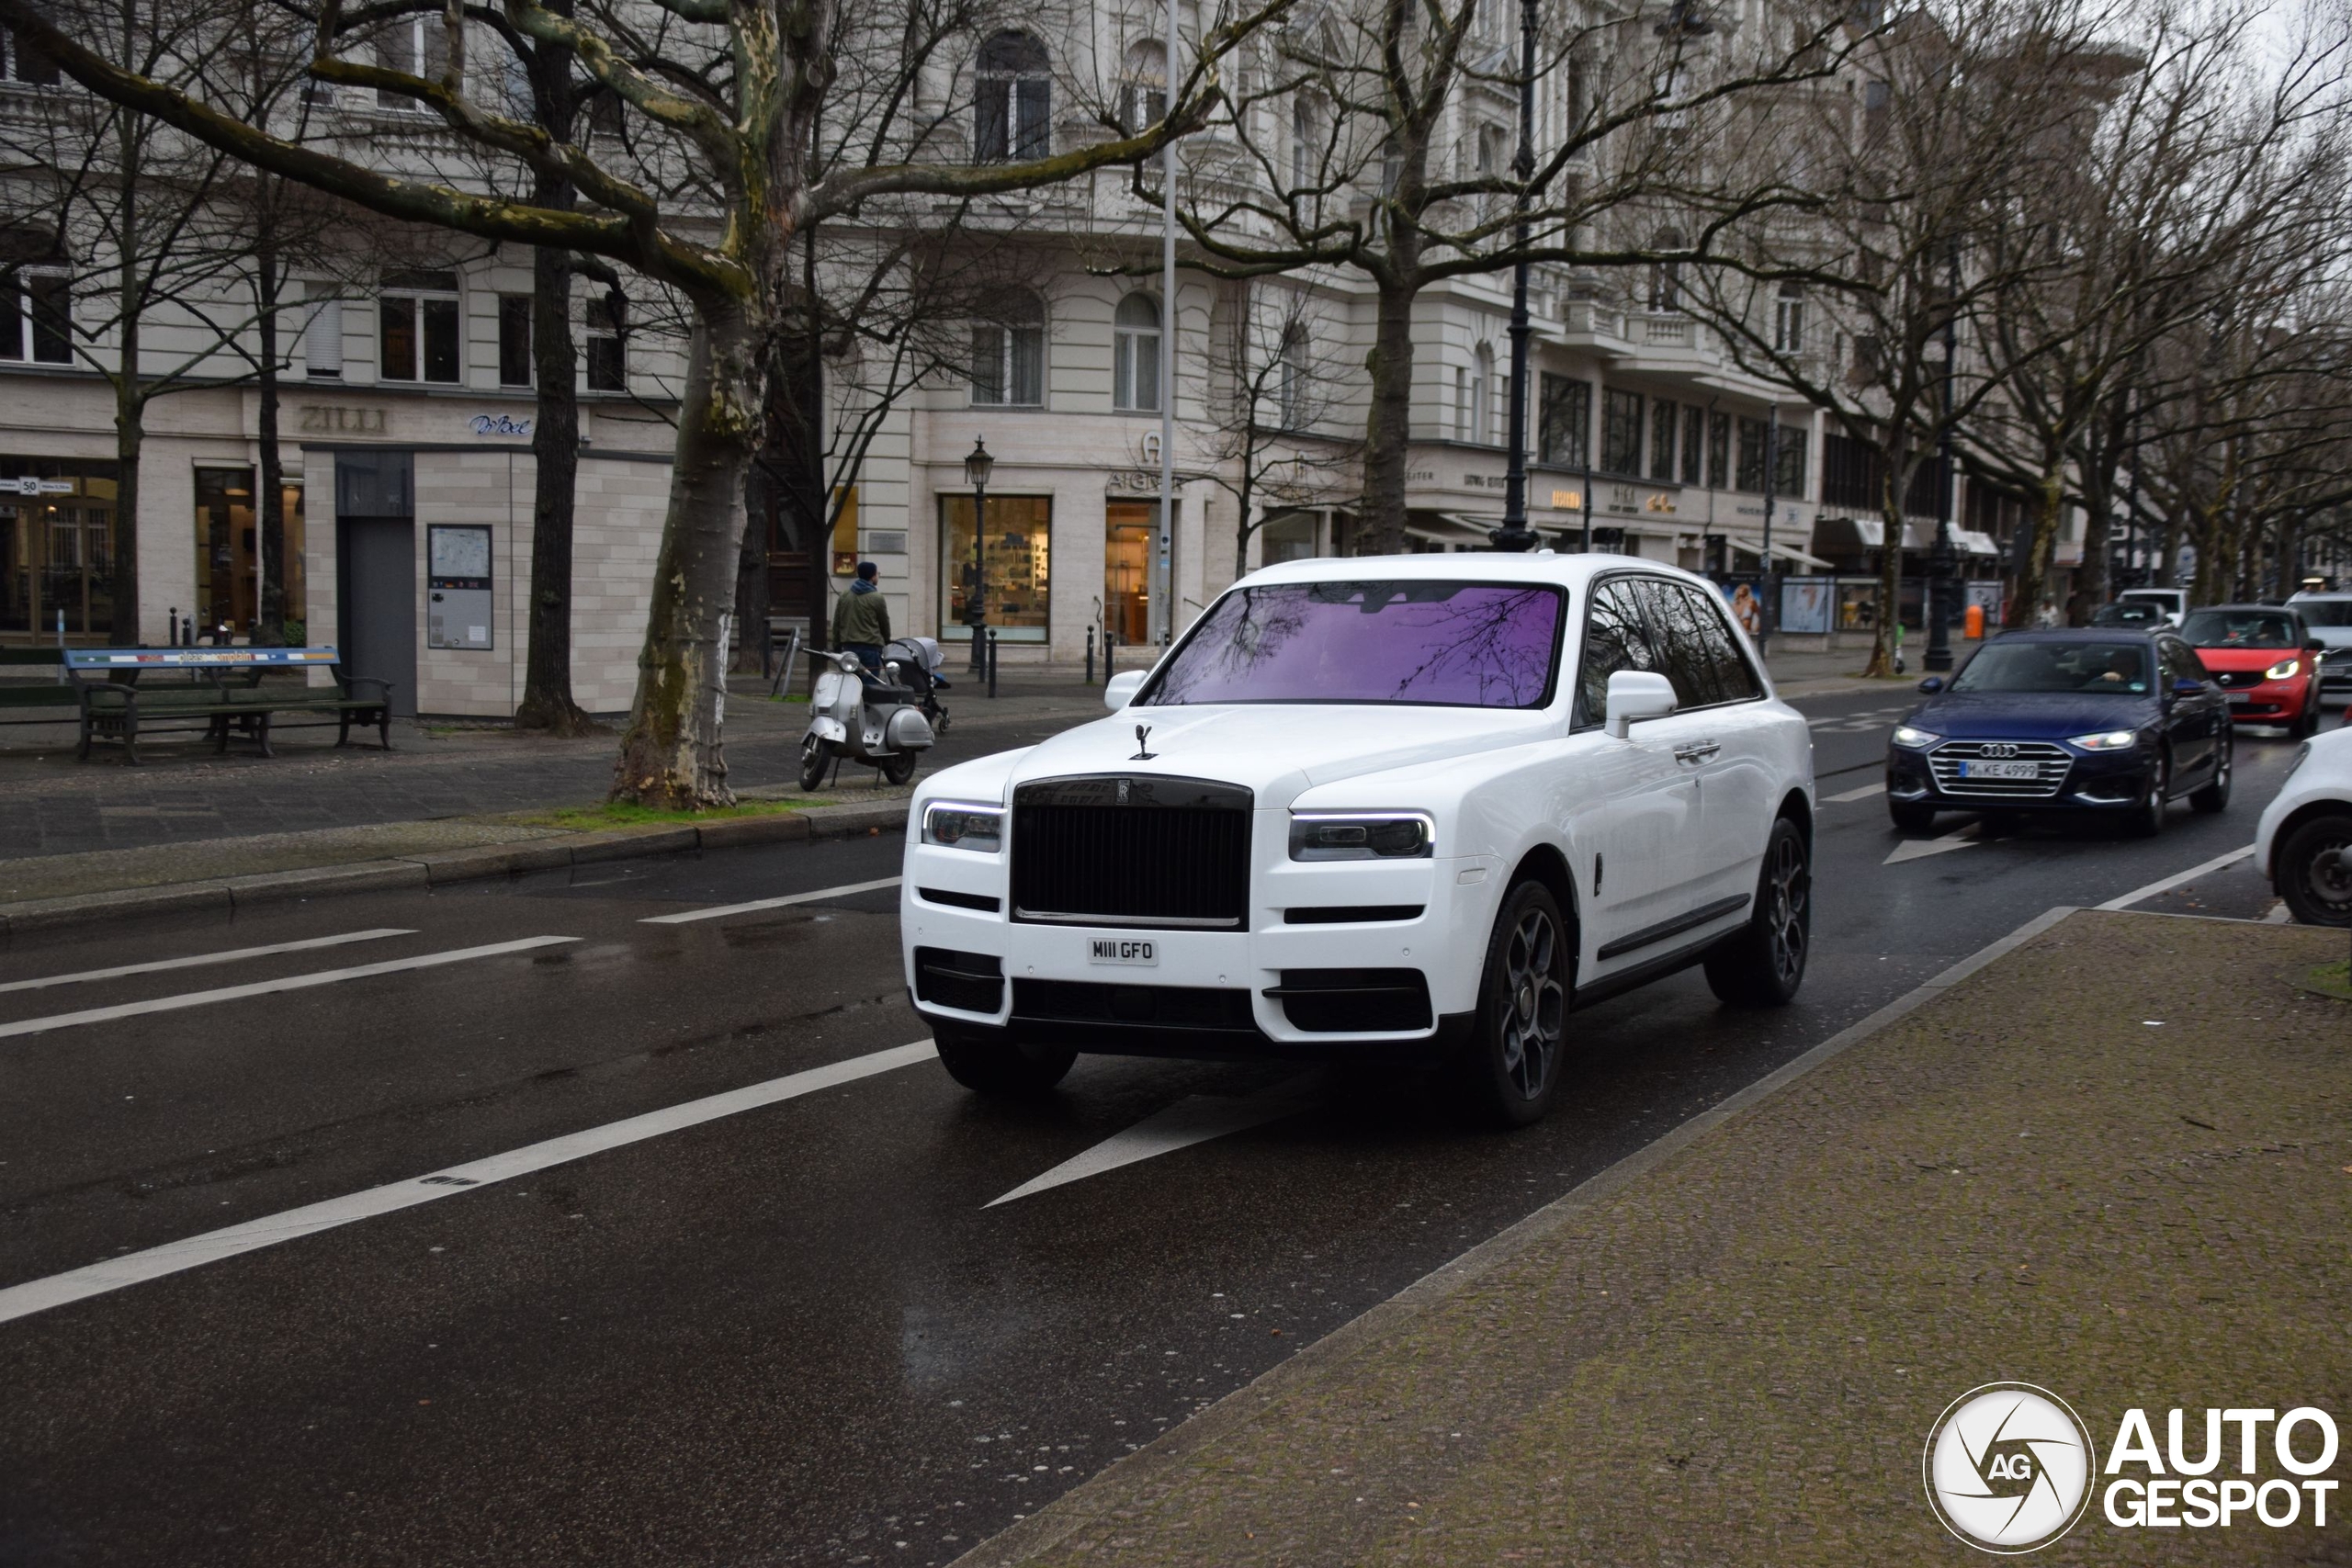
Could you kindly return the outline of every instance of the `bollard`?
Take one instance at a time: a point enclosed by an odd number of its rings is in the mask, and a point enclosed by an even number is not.
[[[987,655],[988,696],[993,700],[997,695],[998,663],[999,660],[999,637],[994,627],[988,630]]]
[[[168,621],[167,646],[176,646],[178,642],[178,618],[175,605],[170,607],[168,613]]]
[[[1086,642],[1084,684],[1092,685],[1094,678],[1095,628],[1091,626],[1087,628]]]

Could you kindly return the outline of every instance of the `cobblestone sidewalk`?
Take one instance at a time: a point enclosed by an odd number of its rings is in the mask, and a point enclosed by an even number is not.
[[[1317,1347],[965,1558],[964,1568],[1011,1562],[1202,1568],[1260,1564],[1857,1565],[1981,1562],[1939,1526],[1922,1493],[1922,1446],[1947,1403],[1989,1381],[2030,1381],[2069,1400],[2104,1453],[2128,1408],[2186,1409],[2201,1436],[2203,1408],[2316,1406],[2352,1416],[2352,1348],[2342,1329],[2352,1278],[2352,1006],[2297,990],[2294,979],[2343,952],[2343,933],[2144,915],[2079,913],[1611,1191],[1557,1205],[1503,1261],[1327,1354]],[[2347,1563],[2352,1540],[2340,1490],[2325,1527],[2268,1528],[2242,1514],[2232,1529],[2122,1529],[2092,1511],[2043,1561],[2064,1563]]]

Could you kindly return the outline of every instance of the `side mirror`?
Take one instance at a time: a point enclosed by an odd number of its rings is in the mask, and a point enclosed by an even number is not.
[[[2172,689],[2174,695],[2184,696],[2199,694],[2207,689],[2205,682],[2186,677],[2177,680]]]
[[[1940,693],[1945,687],[1945,682],[1941,676],[1928,676],[1917,683],[1917,690],[1925,694],[1935,694]]]
[[[1606,729],[1613,739],[1627,739],[1633,721],[1664,716],[1672,713],[1677,705],[1672,685],[1665,675],[1645,671],[1620,671],[1611,674],[1606,686]]]
[[[1113,675],[1104,687],[1104,699],[1106,707],[1114,711],[1125,708],[1131,703],[1149,672],[1140,670],[1131,670]]]

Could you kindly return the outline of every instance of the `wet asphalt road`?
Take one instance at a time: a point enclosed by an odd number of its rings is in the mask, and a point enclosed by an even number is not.
[[[1582,1055],[1554,1118],[1518,1135],[1464,1134],[1408,1087],[1286,1068],[1085,1058],[1048,1104],[981,1104],[927,1060],[0,1324],[0,1564],[940,1563],[1703,1108],[2053,905],[2110,899],[2245,844],[2293,748],[2242,737],[2236,803],[2219,818],[2176,807],[2166,834],[2141,843],[2040,830],[1978,840],[1958,817],[1938,824],[1956,848],[1907,858],[1871,786],[1901,699],[1869,693],[1810,700],[1821,793],[1815,961],[1799,1004],[1769,1015],[1723,1010],[1694,971],[1577,1015]],[[886,837],[594,867],[439,892],[341,897],[238,915],[76,931],[0,952],[0,1289],[921,1039],[898,974],[893,889],[690,923],[644,924],[650,917],[896,875],[899,840]],[[1172,1105],[1211,1117],[1288,1081],[1298,1112],[991,1208],[989,1201]],[[575,941],[10,1037],[9,1022],[540,937]],[[406,933],[176,970],[28,989],[25,979],[369,931]],[[2274,902],[2243,862],[2140,907],[2255,919]]]

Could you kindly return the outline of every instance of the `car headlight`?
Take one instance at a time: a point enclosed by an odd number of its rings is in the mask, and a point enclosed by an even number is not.
[[[2113,751],[2132,749],[2138,744],[2137,732],[2126,728],[2070,738],[2069,744],[2078,749],[2089,751]]]
[[[1934,744],[1941,739],[1939,735],[1907,725],[1898,725],[1892,733],[1894,745],[1911,749],[1923,749]]]
[[[1434,851],[1434,822],[1428,815],[1413,812],[1336,812],[1332,813],[1293,813],[1289,837],[1289,858],[1298,861],[1319,861],[1430,858]]]
[[[997,853],[1002,849],[1003,811],[1001,807],[952,802],[935,802],[925,806],[922,835],[923,843],[983,852]]]
[[[2267,680],[2275,681],[2288,680],[2299,673],[2301,668],[2300,660],[2290,657],[2275,664],[2265,672]]]

